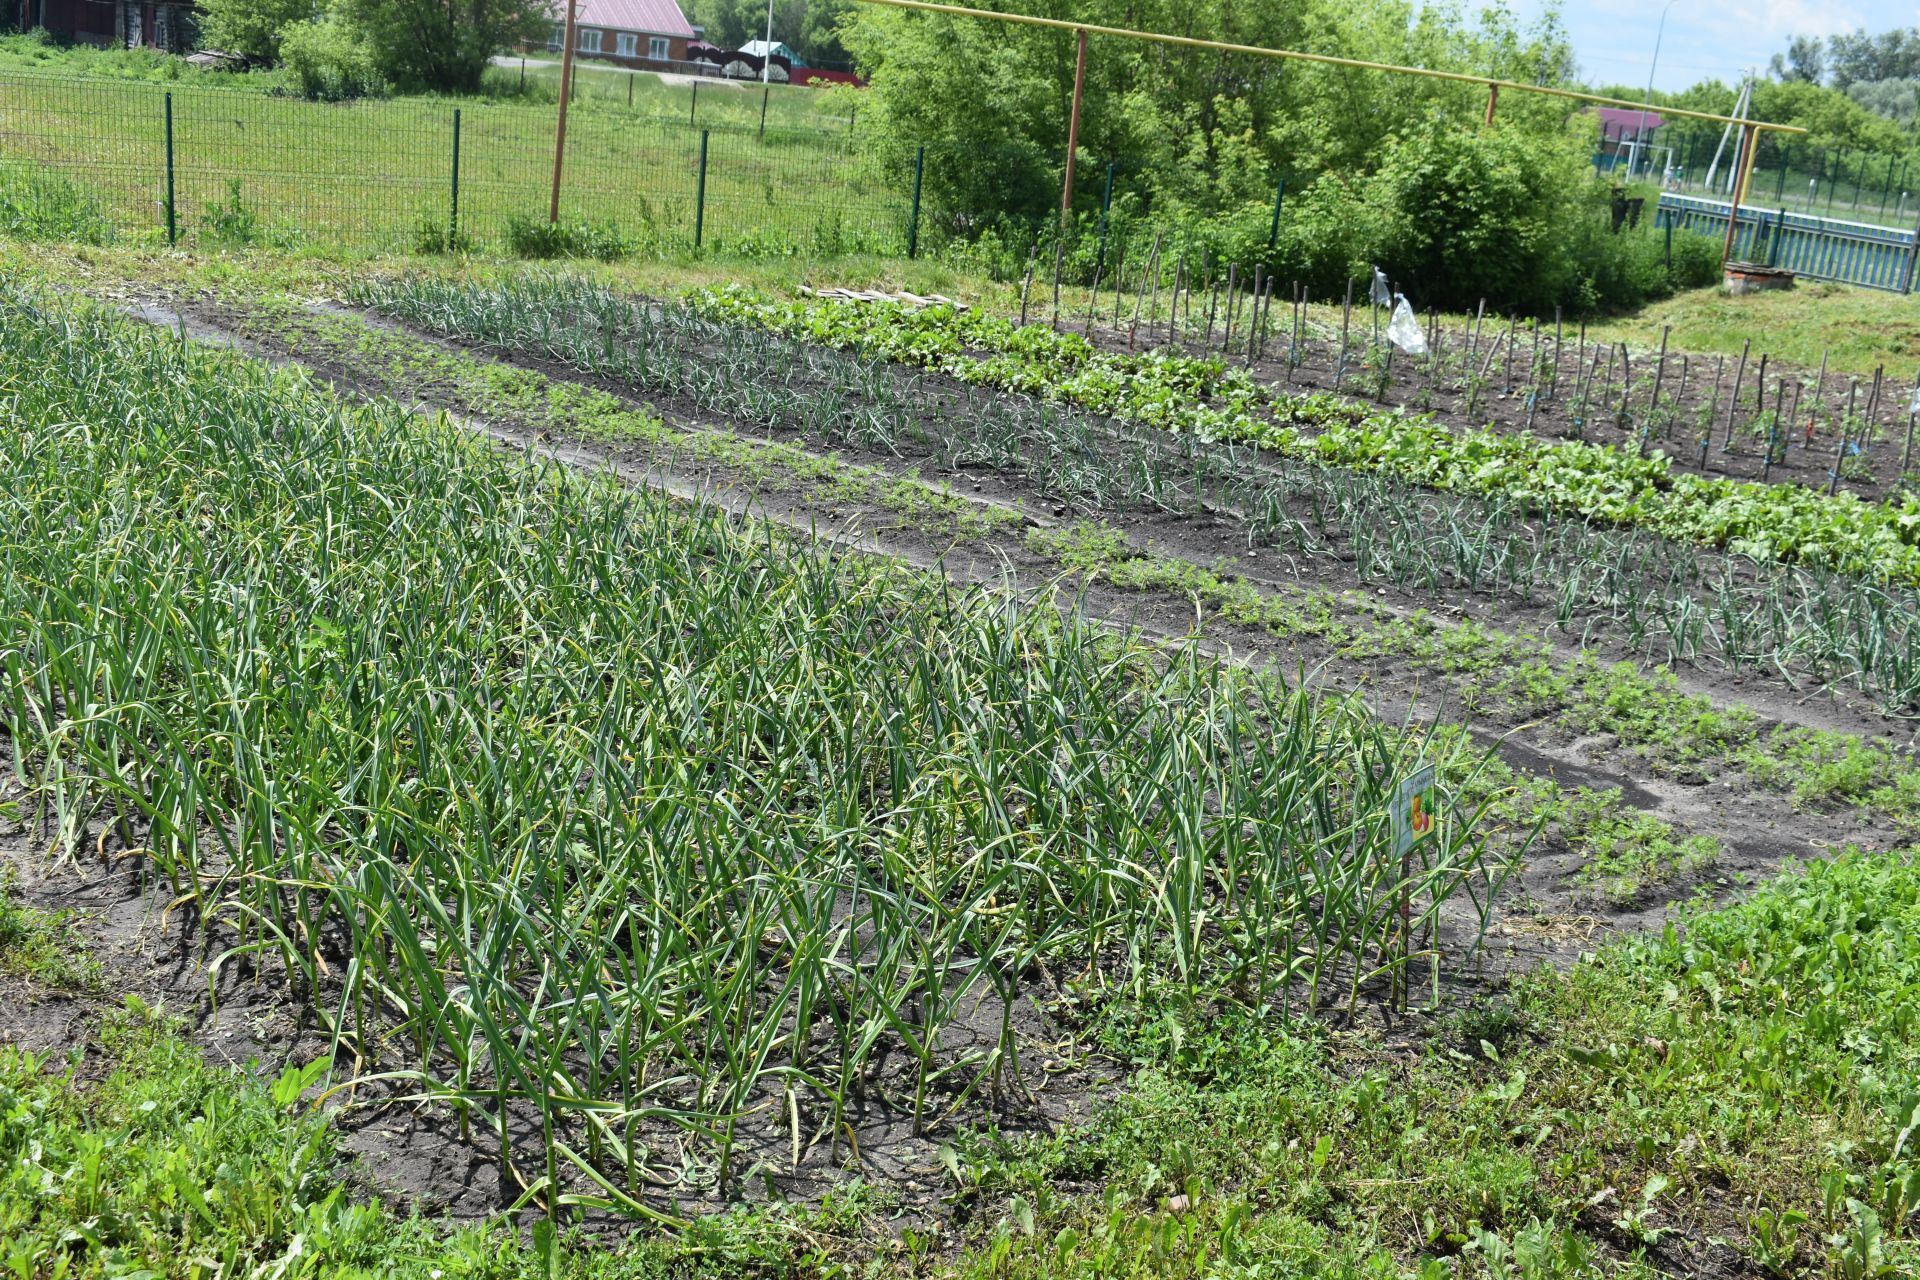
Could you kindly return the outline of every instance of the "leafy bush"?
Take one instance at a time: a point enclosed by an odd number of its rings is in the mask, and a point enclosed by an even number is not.
[[[1358,196],[1376,220],[1380,265],[1424,303],[1469,310],[1482,298],[1497,300],[1505,309],[1543,309],[1565,298],[1574,274],[1567,250],[1569,225],[1581,208],[1584,145],[1572,134],[1540,135],[1509,126],[1475,130],[1456,119],[1431,119],[1390,139],[1377,170],[1360,185]]]
[[[281,58],[283,36],[308,22],[315,8],[310,0],[201,0],[198,6],[200,38],[203,47],[241,55],[256,62],[267,63]]]
[[[202,217],[207,239],[217,245],[228,247],[243,247],[253,244],[260,238],[261,230],[258,216],[244,201],[241,179],[235,177],[229,181],[227,198],[209,205]]]
[[[296,23],[281,33],[280,56],[302,94],[311,99],[332,101],[386,92],[388,85],[379,71],[370,48],[359,34],[332,15],[320,21]]]
[[[614,223],[585,220],[552,223],[539,218],[516,214],[508,217],[505,234],[508,249],[516,257],[536,259],[547,259],[569,257],[614,261],[627,257],[633,252],[633,243]]]
[[[445,210],[422,210],[417,216],[411,240],[412,252],[422,255],[468,254],[476,248],[473,239],[464,229],[457,232],[450,225]]]
[[[1672,288],[1681,290],[1705,287],[1719,283],[1722,278],[1722,241],[1711,235],[1689,231],[1677,231],[1673,237],[1672,263],[1669,273],[1669,282]]]

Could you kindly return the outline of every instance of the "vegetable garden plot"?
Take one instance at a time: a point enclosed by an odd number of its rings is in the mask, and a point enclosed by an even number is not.
[[[1551,624],[1584,637],[1609,636],[1659,661],[1702,661],[1851,682],[1896,708],[1920,696],[1920,599],[1910,587],[1814,566],[1780,563],[1754,535],[1733,544],[1748,554],[1718,555],[1661,533],[1651,502],[1698,530],[1779,515],[1735,487],[1704,512],[1670,492],[1659,463],[1569,447],[1548,455],[1484,447],[1392,416],[1360,421],[1323,399],[1287,407],[1317,422],[1313,436],[1281,421],[1260,388],[1214,361],[1098,357],[1077,337],[934,310],[762,303],[732,295],[699,297],[696,311],[643,304],[565,277],[532,277],[504,286],[410,280],[361,283],[355,297],[388,316],[461,338],[549,357],[638,389],[684,396],[703,410],[879,451],[929,457],[939,467],[983,465],[1022,475],[1076,506],[1221,513],[1241,522],[1250,543],[1294,554],[1343,557],[1362,578],[1437,593],[1462,590],[1551,611]],[[1786,527],[1805,537],[1869,555],[1869,533],[1840,521],[1863,504],[1808,495],[1805,514],[1788,510]],[[904,382],[868,360],[835,355],[800,338],[926,364],[968,385]],[[1581,513],[1584,504],[1626,528],[1607,528]],[[1003,389],[1066,401],[1059,410]],[[1466,491],[1437,496],[1423,482]],[[1877,536],[1914,555],[1885,528]]]
[[[273,957],[343,1051],[507,1142],[509,1114],[536,1114],[538,1138],[506,1150],[532,1197],[658,1216],[671,1196],[736,1188],[754,1161],[774,1172],[842,1141],[850,1109],[883,1104],[928,1132],[988,1094],[1018,1096],[1027,1081],[1017,1014],[1041,965],[1083,974],[1096,989],[1155,975],[1190,993],[1220,979],[1281,1014],[1353,998],[1369,979],[1405,974],[1403,902],[1429,932],[1444,907],[1483,916],[1493,865],[1473,814],[1457,814],[1410,869],[1383,853],[1400,749],[1355,703],[1285,690],[1188,653],[1167,657],[1055,612],[834,556],[558,468],[519,463],[385,402],[350,408],[298,376],[11,289],[0,300],[0,337],[16,358],[1,389],[20,428],[0,457],[1,720],[58,845],[131,851],[239,951]],[[780,1116],[779,1156],[748,1135]]]
[[[1586,322],[1481,313],[1454,321],[1433,311],[1416,317],[1403,297],[1393,306],[1371,306],[1364,280],[1349,296],[1315,299],[1291,283],[1282,291],[1248,271],[1232,282],[1191,278],[1183,261],[1174,268],[1151,260],[1116,292],[1112,283],[1084,309],[1035,308],[1034,345],[1042,334],[1072,335],[1082,348],[1116,355],[1155,352],[1214,359],[1286,394],[1330,392],[1365,412],[1369,403],[1429,415],[1452,428],[1608,445],[1642,457],[1659,450],[1675,472],[1789,484],[1897,501],[1911,492],[1917,381],[1905,370],[1882,365],[1869,377],[1791,365],[1771,357],[1765,330],[1757,329],[1739,356],[1670,352],[1666,333],[1655,348],[1589,338]],[[1392,341],[1388,317],[1403,309],[1413,343]]]

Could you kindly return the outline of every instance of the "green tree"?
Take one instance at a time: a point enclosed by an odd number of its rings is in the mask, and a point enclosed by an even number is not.
[[[1785,55],[1775,54],[1771,60],[1770,73],[1777,81],[1797,80],[1817,84],[1825,78],[1826,56],[1823,41],[1818,37],[1794,36]]]
[[[1081,208],[1097,205],[1101,184],[1090,177],[1114,161],[1117,186],[1152,212],[1209,214],[1272,199],[1275,181],[1284,176],[1296,187],[1324,175],[1365,176],[1388,136],[1436,113],[1469,120],[1485,110],[1481,86],[1097,36],[1090,43],[1078,155]],[[840,23],[842,39],[872,83],[861,118],[900,163],[920,144],[928,145],[927,194],[932,207],[957,231],[1002,218],[1040,220],[1057,201],[1074,77],[1074,39],[1068,32],[855,5]],[[1022,10],[1054,18],[1540,82],[1558,82],[1567,76],[1571,60],[1555,17],[1525,27],[1503,9],[1489,9],[1472,23],[1455,6],[1391,0],[1364,6],[1326,0],[1039,0]],[[1527,130],[1558,132],[1569,109],[1559,100],[1513,94],[1501,103],[1502,118]]]
[[[204,47],[239,54],[258,61],[279,62],[282,32],[291,25],[311,20],[319,14],[314,0],[202,0],[198,7],[199,43]]]
[[[809,64],[837,67],[847,63],[847,54],[839,40],[837,25],[851,5],[851,0],[775,0],[773,11],[773,39],[785,43]],[[704,39],[723,48],[735,48],[765,36],[767,12],[766,0],[697,0],[685,9],[689,21],[704,28]]]
[[[400,89],[456,93],[477,91],[490,57],[499,49],[546,32],[555,12],[546,0],[335,0],[335,13],[365,46],[380,75]]]

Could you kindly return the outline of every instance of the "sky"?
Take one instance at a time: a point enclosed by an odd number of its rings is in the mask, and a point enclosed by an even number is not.
[[[1871,32],[1920,24],[1920,0],[1674,0],[1668,12],[1653,79],[1656,89],[1677,90],[1714,75],[1732,84],[1750,67],[1764,73],[1773,52],[1784,52],[1791,35],[1824,35],[1864,27]],[[1568,0],[1561,10],[1583,77],[1593,83],[1647,84],[1657,28],[1666,0]],[[1524,18],[1533,18],[1546,8],[1545,0],[1513,0],[1512,8]]]

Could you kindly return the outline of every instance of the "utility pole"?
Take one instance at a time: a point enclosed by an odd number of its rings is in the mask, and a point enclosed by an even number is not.
[[[563,34],[562,64],[549,215],[550,224],[558,222],[569,101],[571,96],[574,55],[577,0],[567,0]]]
[[[1061,221],[1063,230],[1069,225],[1078,133],[1083,95],[1087,45],[1087,32],[1081,28],[1077,33],[1077,49],[1075,75],[1071,106],[1061,208]]]
[[[1656,31],[1656,40],[1649,72],[1647,98],[1650,103],[1664,29],[1664,23],[1672,6],[1678,0],[1669,0],[1662,11]],[[1647,136],[1648,111],[1644,106],[1641,111],[1635,143],[1629,152],[1629,164],[1628,181],[1632,180],[1634,168],[1641,148]]]
[[[763,52],[763,87],[770,84],[770,74],[772,51],[773,0],[768,0],[765,38]]]

